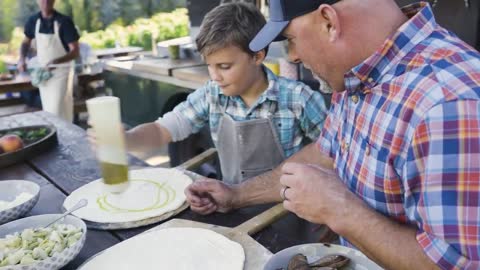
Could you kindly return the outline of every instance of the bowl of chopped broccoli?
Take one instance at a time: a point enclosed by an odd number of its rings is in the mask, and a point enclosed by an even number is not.
[[[76,257],[82,248],[85,242],[87,230],[86,225],[81,219],[70,215],[52,225],[47,228],[45,226],[56,219],[60,217],[60,214],[43,215],[33,216],[17,220],[0,226],[0,270],[52,270],[59,269],[66,265]]]

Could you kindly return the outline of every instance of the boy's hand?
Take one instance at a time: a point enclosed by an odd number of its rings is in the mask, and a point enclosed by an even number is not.
[[[211,214],[216,211],[224,213],[229,212],[232,208],[233,192],[229,186],[218,180],[207,178],[203,178],[189,185],[185,190],[186,199],[193,211],[203,215]]]

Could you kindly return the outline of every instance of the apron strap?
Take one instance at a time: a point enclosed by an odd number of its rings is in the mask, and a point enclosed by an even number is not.
[[[39,32],[40,26],[40,18],[38,18],[35,25],[35,35],[36,37]]]

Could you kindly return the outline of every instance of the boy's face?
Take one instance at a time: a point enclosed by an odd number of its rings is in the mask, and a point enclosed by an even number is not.
[[[205,60],[208,66],[210,78],[218,84],[224,94],[230,96],[241,95],[248,91],[255,82],[260,76],[258,76],[259,69],[258,68],[261,64],[261,62],[239,48],[235,46],[228,46],[218,50],[205,57]]]

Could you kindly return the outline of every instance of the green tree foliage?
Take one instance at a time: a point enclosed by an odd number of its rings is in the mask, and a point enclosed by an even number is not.
[[[0,32],[1,30],[0,40],[9,40],[11,36],[11,32],[15,25],[14,15],[16,11],[17,6],[16,5],[17,0],[1,0],[0,3]]]
[[[189,21],[186,8],[179,8],[170,13],[161,12],[153,16],[149,19],[141,18],[135,20],[132,24],[125,27],[117,24],[113,24],[109,26],[104,30],[100,30],[95,32],[83,32],[81,41],[89,44],[94,48],[111,48],[118,44],[122,46],[140,46],[147,50],[152,49],[152,38],[155,38],[155,42],[189,35]]]
[[[15,12],[11,14],[14,18],[16,23],[15,24],[10,31],[16,26],[23,27],[27,21],[30,16],[39,11],[38,6],[35,0],[19,0],[17,1],[13,1],[17,3],[16,4]]]
[[[61,13],[68,16],[73,17],[72,9],[72,5],[70,0],[56,0],[55,5],[55,9]]]
[[[91,32],[104,29],[109,25],[113,23],[123,25],[127,25],[132,24],[137,18],[148,18],[159,12],[169,12],[178,7],[186,7],[186,0],[56,0],[55,7],[59,12],[72,17],[77,27],[83,31]],[[23,27],[29,16],[39,11],[36,0],[0,0],[0,41],[8,41],[11,37],[13,29],[17,26]]]

